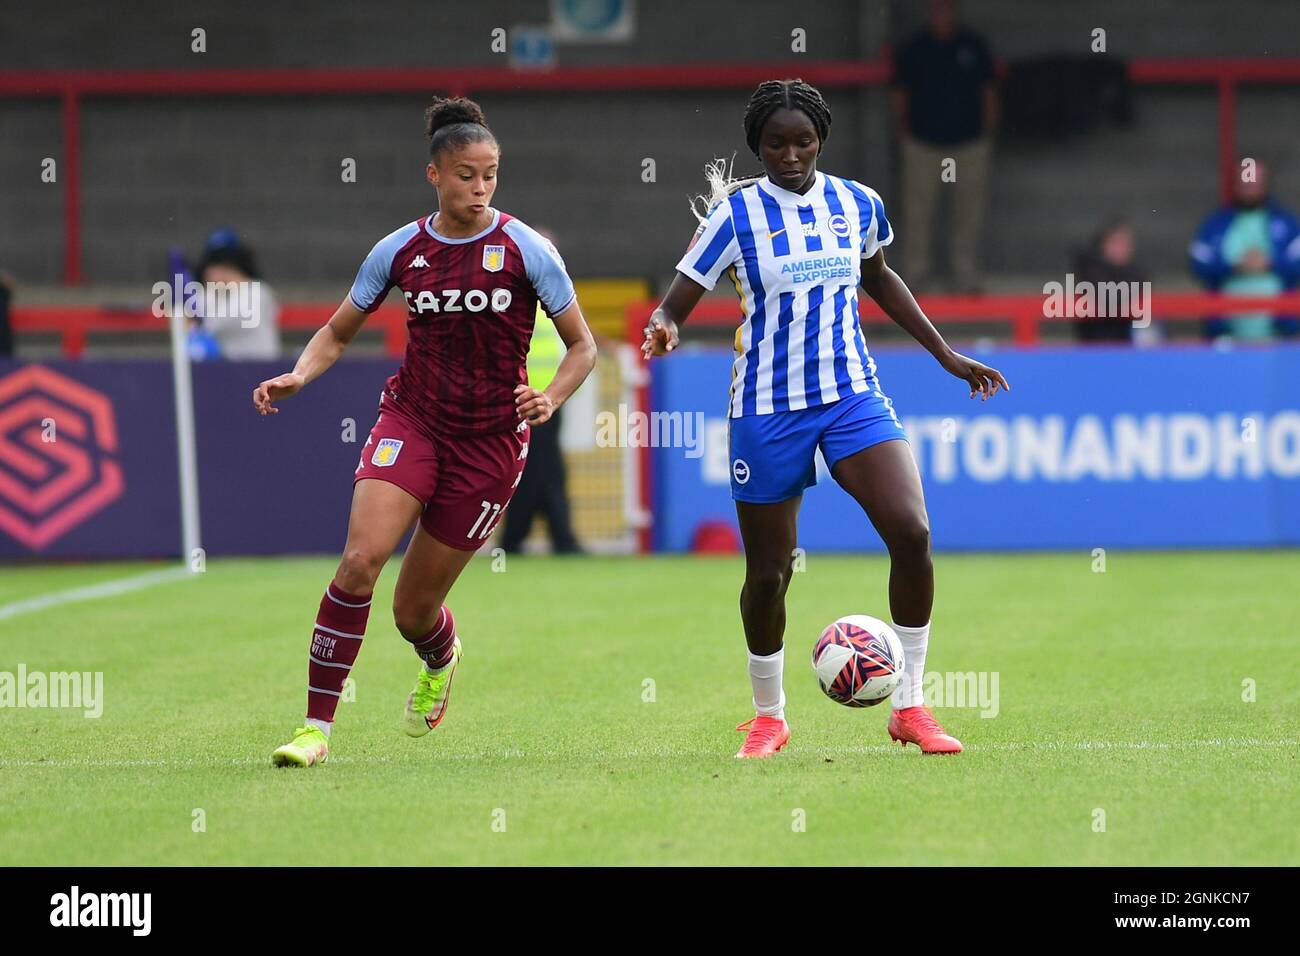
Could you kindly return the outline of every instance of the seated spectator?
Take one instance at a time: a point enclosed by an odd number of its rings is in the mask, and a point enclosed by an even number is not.
[[[1090,244],[1076,253],[1073,268],[1076,283],[1088,282],[1097,285],[1104,283],[1142,284],[1148,280],[1146,273],[1135,262],[1136,244],[1133,229],[1127,221],[1121,218],[1114,218],[1105,223],[1094,237]],[[1075,329],[1079,340],[1086,342],[1131,342],[1135,339],[1133,321],[1142,317],[1136,314],[1125,314],[1081,318],[1075,319]]]
[[[269,285],[261,279],[252,251],[232,229],[220,229],[209,235],[202,258],[195,269],[199,280],[208,289],[202,321],[204,330],[212,335],[218,344],[221,357],[234,360],[266,360],[278,358],[280,354],[280,339],[278,327],[278,306]],[[235,287],[236,283],[248,283],[243,287]]]
[[[1255,176],[1249,181],[1239,176],[1234,182],[1232,203],[1211,214],[1203,223],[1190,247],[1191,269],[1208,289],[1236,295],[1269,296],[1295,287],[1300,279],[1300,227],[1292,213],[1270,198],[1268,171],[1263,163],[1255,163]],[[1206,335],[1212,339],[1227,338],[1246,341],[1269,341],[1277,337],[1294,335],[1297,324],[1293,317],[1274,317],[1267,313],[1236,313],[1207,322]]]

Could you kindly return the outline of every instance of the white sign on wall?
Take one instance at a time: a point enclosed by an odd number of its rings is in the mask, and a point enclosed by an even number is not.
[[[614,43],[631,41],[635,34],[635,13],[634,0],[551,0],[552,24],[552,36],[557,42],[578,43]]]

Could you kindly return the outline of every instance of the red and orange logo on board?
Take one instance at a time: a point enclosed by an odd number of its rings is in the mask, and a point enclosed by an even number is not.
[[[90,518],[120,496],[125,488],[122,470],[116,458],[118,442],[112,403],[106,395],[41,365],[28,365],[0,379],[0,530],[37,552]]]

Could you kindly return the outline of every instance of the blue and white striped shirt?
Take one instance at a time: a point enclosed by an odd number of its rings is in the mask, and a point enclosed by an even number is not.
[[[778,187],[766,178],[736,191],[712,209],[676,270],[711,290],[724,272],[729,274],[740,297],[743,321],[736,337],[729,417],[762,415],[826,404],[877,388],[874,360],[869,356],[859,322],[857,292],[861,278],[861,263],[894,237],[879,194],[860,183],[817,172],[812,189],[802,195]]]

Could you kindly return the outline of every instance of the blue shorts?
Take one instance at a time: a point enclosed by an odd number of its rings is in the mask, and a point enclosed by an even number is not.
[[[878,389],[830,403],[804,409],[728,419],[728,432],[732,498],[748,503],[775,503],[799,496],[806,488],[816,484],[815,451],[820,447],[828,469],[844,458],[879,443],[894,439],[908,439],[889,401]]]

